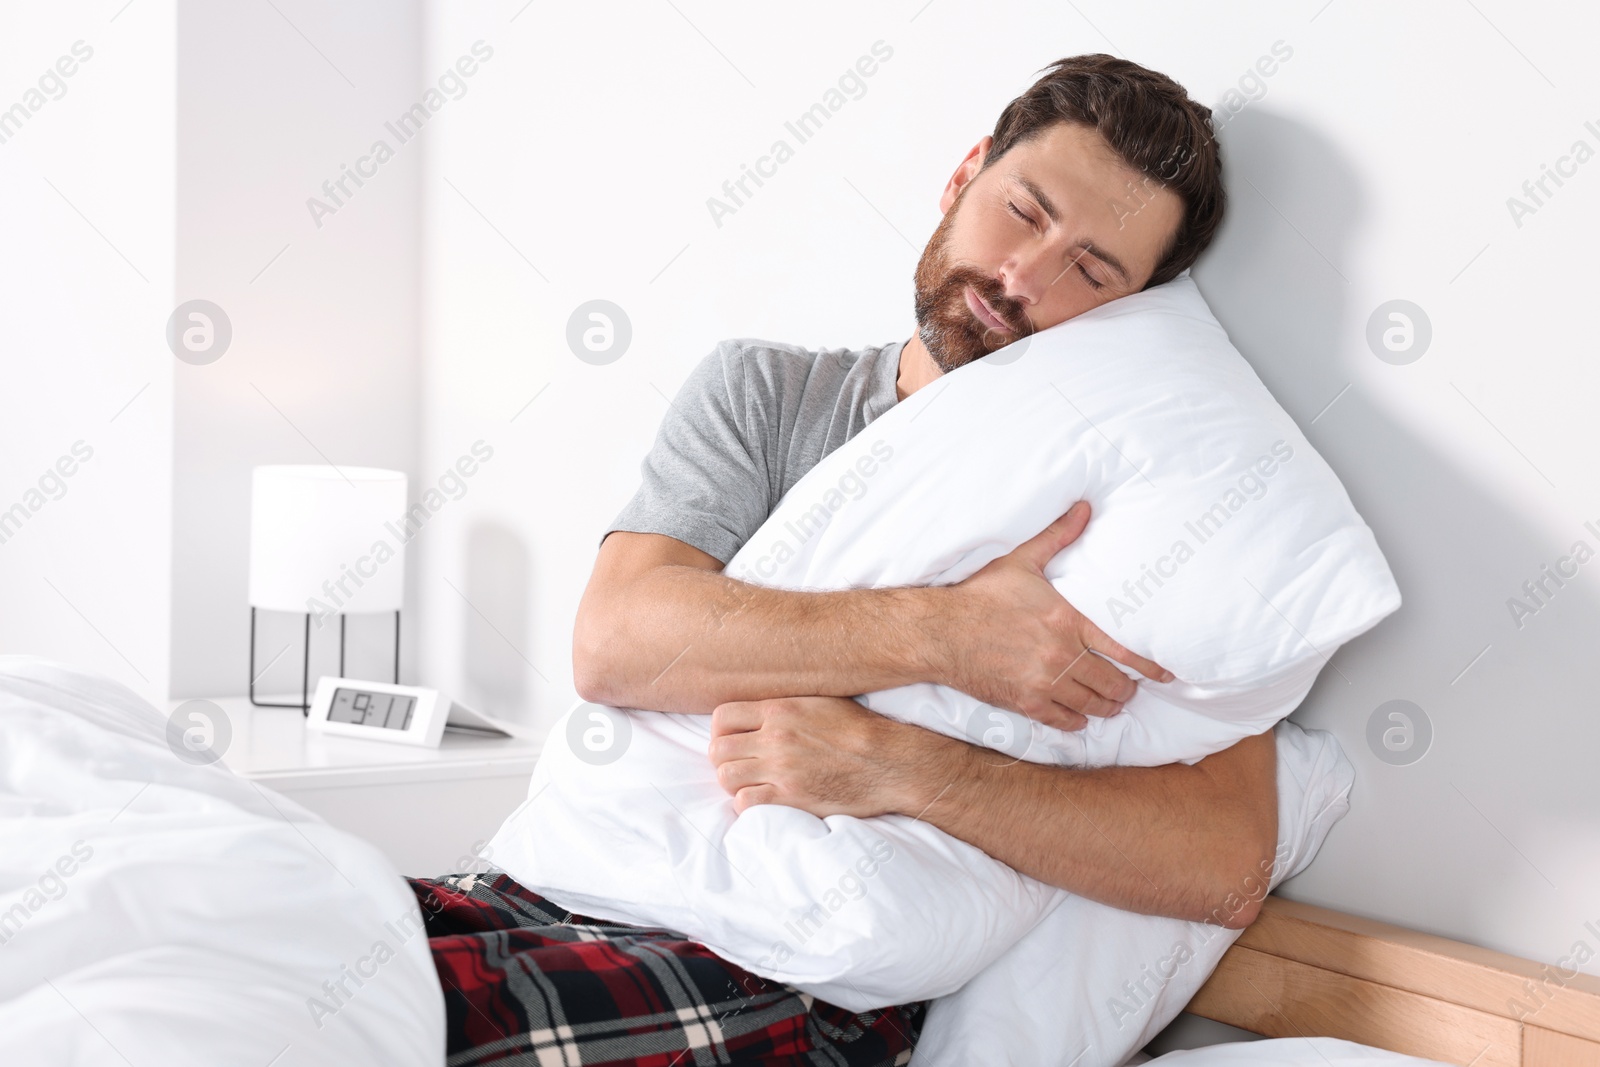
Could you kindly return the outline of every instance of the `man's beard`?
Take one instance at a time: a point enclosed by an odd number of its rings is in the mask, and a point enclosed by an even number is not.
[[[959,196],[932,235],[919,261],[914,277],[915,311],[919,337],[935,363],[945,374],[1034,332],[1021,304],[1007,297],[1000,283],[985,273],[949,262],[948,246],[952,225],[960,204]],[[976,317],[966,301],[964,291],[969,285],[1009,328],[1008,332],[994,329]]]

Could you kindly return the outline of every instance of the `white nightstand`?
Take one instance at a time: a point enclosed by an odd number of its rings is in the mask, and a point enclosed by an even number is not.
[[[439,749],[333,736],[307,730],[300,710],[255,707],[244,697],[210,699],[227,714],[232,735],[221,761],[236,773],[286,795],[334,825],[371,841],[391,859],[403,874],[430,877],[466,869],[476,848],[489,839],[505,818],[523,799],[542,743],[520,727],[507,727],[521,736],[506,738],[475,736],[447,731]],[[173,700],[169,711],[185,701]]]

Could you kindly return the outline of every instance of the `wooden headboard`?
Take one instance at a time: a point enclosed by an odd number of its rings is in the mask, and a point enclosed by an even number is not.
[[[1189,1012],[1270,1037],[1332,1036],[1411,1055],[1472,1067],[1600,1067],[1600,978],[1305,904],[1269,897],[1259,918],[1226,953],[1215,973],[1189,1004]]]

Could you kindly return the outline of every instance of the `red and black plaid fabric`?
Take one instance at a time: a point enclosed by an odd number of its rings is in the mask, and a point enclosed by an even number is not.
[[[737,1064],[770,1067],[880,1067],[908,1063],[924,1018],[924,1002],[866,1013],[851,1013],[745,971],[676,932],[632,926],[571,914],[498,873],[408,880],[420,904],[447,1007],[448,1067],[491,1064],[503,1067],[678,1067]]]

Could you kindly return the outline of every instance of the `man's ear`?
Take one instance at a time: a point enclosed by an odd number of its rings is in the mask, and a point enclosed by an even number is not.
[[[993,141],[992,136],[986,135],[970,150],[949,180],[941,195],[940,206],[941,213],[947,213],[963,189],[977,174],[981,170]]]

